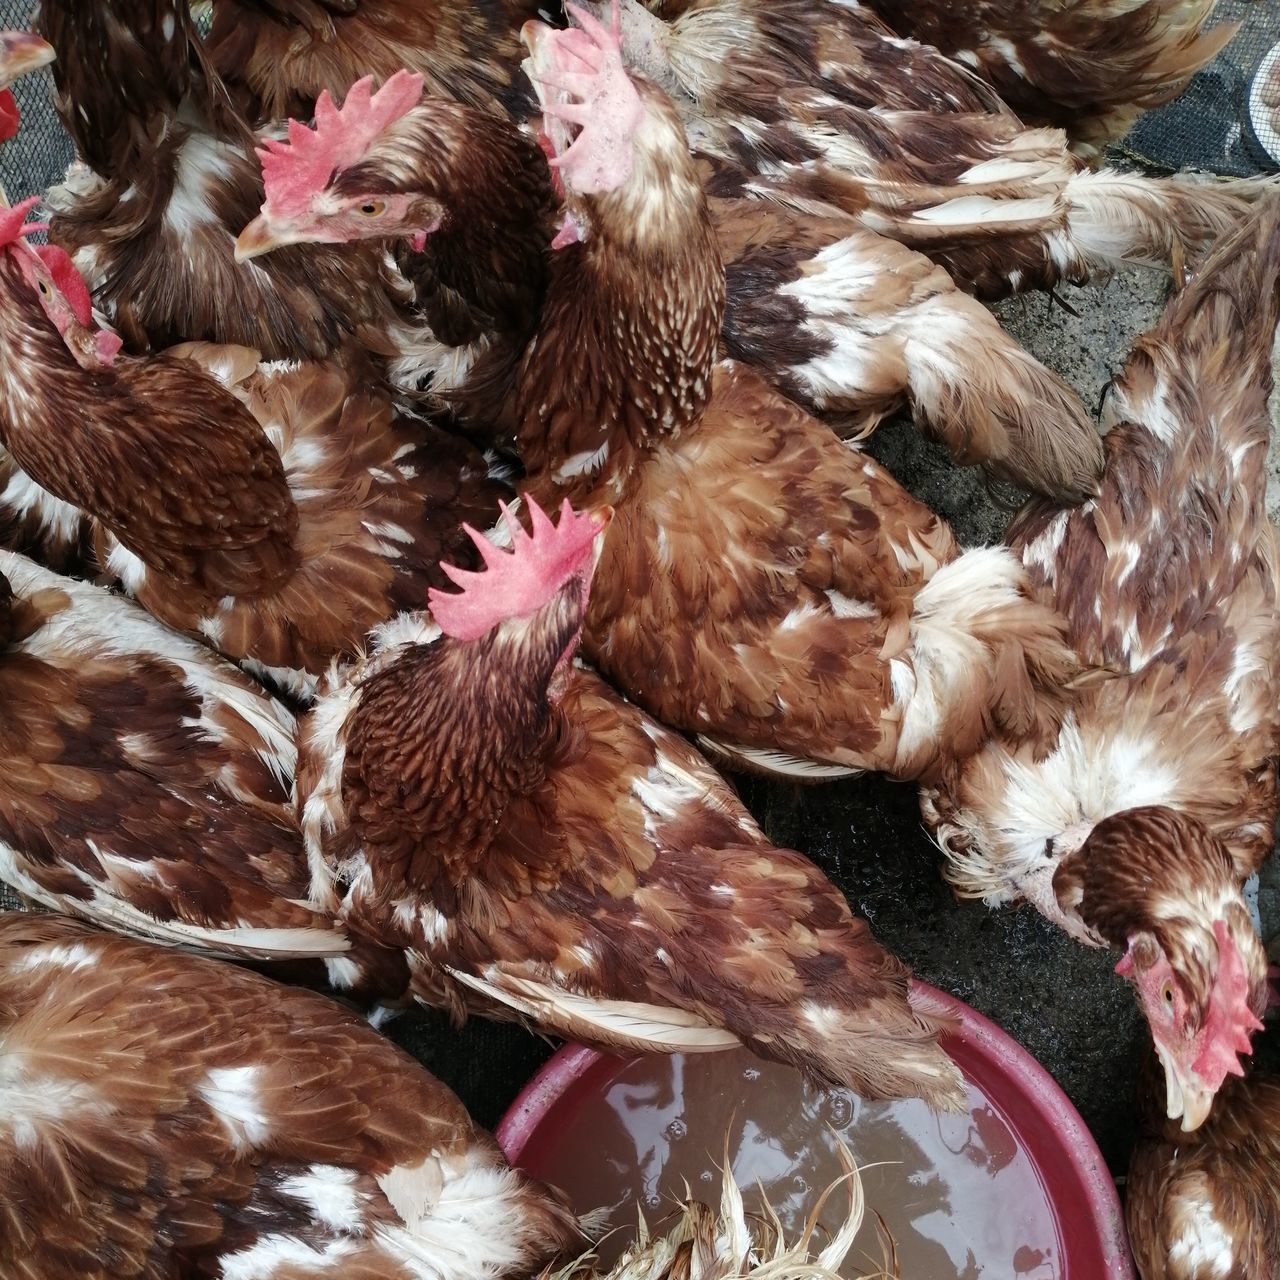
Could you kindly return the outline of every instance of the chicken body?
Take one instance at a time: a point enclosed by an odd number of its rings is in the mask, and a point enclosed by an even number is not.
[[[43,308],[48,297],[23,276],[25,258],[12,246],[0,267],[0,345],[7,353],[0,385],[0,439],[40,488],[92,517],[98,558],[147,608],[171,626],[203,636],[235,660],[248,662],[303,697],[333,657],[355,653],[372,625],[422,601],[441,554],[466,554],[459,521],[489,522],[505,486],[482,455],[428,424],[399,415],[362,366],[265,364],[248,348],[191,344],[155,357],[121,357],[102,367],[84,367],[75,347],[75,324],[61,336]]]
[[[326,90],[337,100],[361,77],[372,74],[380,82],[405,69],[424,75],[429,93],[499,114],[526,115],[533,102],[519,69],[523,51],[518,38],[521,24],[539,11],[534,0],[215,0],[208,53],[238,104],[254,123],[309,116],[319,94]]]
[[[302,730],[298,794],[312,866],[328,869],[350,930],[407,949],[417,997],[451,1010],[525,1021],[556,1034],[618,1052],[711,1051],[744,1043],[756,1052],[872,1097],[918,1096],[948,1106],[959,1098],[960,1076],[936,1042],[943,1021],[909,989],[906,968],[881,948],[835,888],[801,855],[772,846],[725,783],[684,739],[655,723],[571,660],[585,613],[592,547],[562,560],[563,575],[472,639],[442,632],[453,597],[433,592],[433,616],[408,614],[378,630],[370,659],[331,678]],[[479,599],[504,559],[533,558],[521,533],[512,556],[488,553],[489,568],[467,586]]]
[[[1199,69],[1208,64],[1235,34],[1236,23],[1207,29],[1218,0],[998,0],[870,0],[870,6],[900,35],[922,40],[979,72],[1026,121],[1066,129],[1077,151],[1090,156],[1127,131],[1139,114],[1176,96]]]
[[[357,1017],[321,996],[293,990],[226,965],[96,933],[70,921],[11,914],[0,919],[0,1270],[10,1280],[157,1280],[202,1275],[279,1280],[324,1280],[338,1272],[348,1280],[487,1280],[509,1274],[521,1276],[581,1238],[570,1214],[552,1193],[507,1166],[493,1140],[474,1126],[456,1096]]]
[[[941,262],[959,285],[986,299],[1066,281],[1078,283],[1125,264],[1166,265],[1195,255],[1241,218],[1254,187],[1086,169],[1057,129],[1027,129],[977,76],[929,48],[896,38],[863,6],[797,0],[709,0],[689,5],[667,25],[636,0],[621,0],[623,45],[628,61],[671,94],[696,151],[739,166],[753,175],[752,194],[798,207],[843,209],[870,229],[896,238]],[[600,0],[590,7],[603,14],[609,7]]]
[[[162,940],[256,958],[340,955],[349,945],[331,918],[306,905],[306,869],[289,800],[296,753],[293,716],[239,671],[196,643],[167,631],[131,602],[100,588],[57,575],[14,553],[0,552],[3,581],[0,736],[5,761],[0,769],[0,856],[5,880],[35,903]]]
[[[716,361],[725,279],[706,202],[674,112],[661,92],[641,82],[633,88],[600,28],[603,92],[626,104],[627,126],[616,135],[603,109],[561,159],[568,191],[584,186],[598,193],[571,197],[570,216],[583,223],[583,242],[558,253],[539,334],[520,372],[521,452],[540,498],[614,506],[586,627],[586,652],[645,709],[745,763],[793,776],[822,777],[872,768],[911,778],[928,774],[947,751],[969,751],[999,718],[1027,727],[1037,685],[1050,689],[1066,680],[1074,663],[1053,613],[1027,599],[1025,570],[1001,548],[961,554],[949,529],[874,462],[834,436],[743,365]],[[535,61],[587,36],[541,29],[533,38]],[[595,185],[593,166],[613,163],[609,185]]]
[[[1189,1135],[1164,1116],[1160,1102],[1160,1076],[1151,1053],[1142,1085],[1143,1133],[1131,1158],[1126,1190],[1126,1220],[1135,1262],[1142,1280],[1250,1280],[1280,1273],[1280,1080],[1255,1073],[1225,1082],[1206,1124]]]
[[[1173,969],[1170,992],[1188,1002],[1189,1034],[1203,1029],[1205,1004],[1220,969],[1213,928],[1224,921],[1247,969],[1249,1004],[1260,1013],[1264,964],[1239,888],[1272,849],[1276,803],[1275,759],[1280,718],[1275,659],[1279,637],[1276,537],[1264,511],[1271,353],[1279,309],[1280,211],[1271,202],[1217,252],[1194,282],[1171,301],[1158,327],[1138,342],[1108,401],[1107,469],[1101,496],[1074,512],[1033,503],[1010,528],[1009,542],[1030,573],[1040,599],[1065,617],[1070,640],[1083,659],[1108,677],[1078,691],[1055,742],[1033,746],[1012,733],[997,734],[973,758],[949,765],[938,785],[924,792],[924,811],[951,863],[950,875],[958,890],[997,902],[1025,898],[1086,941],[1133,950],[1144,935],[1154,936]],[[1162,1008],[1147,1007],[1162,1049]]]

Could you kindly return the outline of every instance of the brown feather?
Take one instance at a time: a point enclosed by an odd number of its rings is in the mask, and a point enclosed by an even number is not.
[[[506,1166],[492,1139],[475,1128],[454,1095],[359,1018],[326,1000],[217,963],[92,933],[68,921],[12,915],[0,920],[0,1035],[13,1068],[0,1086],[7,1103],[0,1125],[0,1271],[16,1280],[96,1280],[127,1275],[153,1280],[247,1265],[271,1280],[320,1280],[340,1260],[343,1275],[362,1280],[410,1280],[415,1257],[453,1255],[450,1274],[469,1277],[523,1274],[582,1237],[556,1196]]]

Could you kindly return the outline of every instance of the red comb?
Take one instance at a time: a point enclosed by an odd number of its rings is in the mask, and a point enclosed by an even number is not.
[[[359,161],[370,144],[388,125],[401,118],[422,99],[423,75],[403,70],[390,77],[376,93],[372,92],[373,76],[366,76],[351,86],[341,108],[336,107],[328,91],[322,92],[316,104],[314,128],[292,119],[288,122],[288,141],[267,139],[257,151],[262,166],[265,194],[263,211],[274,217],[292,217],[307,210],[312,197],[327,186],[336,172]]]
[[[486,567],[475,573],[441,563],[441,570],[462,590],[458,594],[431,588],[428,603],[433,617],[444,633],[463,642],[478,639],[503,620],[532,613],[551,598],[588,561],[596,537],[608,524],[609,513],[576,514],[567,499],[562,504],[558,526],[554,524],[533,498],[525,497],[533,530],[527,533],[507,504],[499,504],[512,541],[511,550],[503,550],[468,525],[463,526],[479,550]]]
[[[17,134],[20,124],[20,114],[12,91],[4,88],[0,93],[0,142],[10,140]]]
[[[1217,1089],[1228,1074],[1244,1075],[1236,1054],[1251,1052],[1250,1034],[1263,1027],[1249,1006],[1249,984],[1243,961],[1224,921],[1218,920],[1213,926],[1218,948],[1218,964],[1210,997],[1204,1027],[1204,1046],[1193,1065],[1195,1073],[1207,1088]]]
[[[26,217],[41,201],[42,197],[37,195],[27,198],[12,206],[0,206],[0,245],[6,245],[21,241],[23,237],[32,233],[49,229],[46,223],[26,223]]]

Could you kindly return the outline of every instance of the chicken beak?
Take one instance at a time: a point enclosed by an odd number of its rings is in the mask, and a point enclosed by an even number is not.
[[[1181,1127],[1184,1132],[1191,1132],[1199,1128],[1209,1116],[1214,1101],[1215,1093],[1189,1081],[1184,1077],[1170,1055],[1161,1047],[1157,1045],[1157,1053],[1165,1072],[1166,1086],[1166,1112],[1169,1119],[1181,1119]]]
[[[234,256],[238,264],[268,253],[279,248],[306,241],[309,237],[292,229],[273,226],[267,215],[261,214],[242,230],[235,243]]]
[[[33,33],[23,32],[8,32],[0,36],[0,87],[6,87],[32,71],[52,63],[55,59],[55,50],[49,43]]]

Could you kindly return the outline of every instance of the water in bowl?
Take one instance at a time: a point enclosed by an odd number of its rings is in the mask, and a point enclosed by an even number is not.
[[[638,1209],[652,1222],[684,1197],[686,1183],[697,1198],[717,1203],[727,1133],[732,1170],[750,1206],[757,1183],[789,1232],[798,1232],[824,1190],[842,1174],[836,1143],[842,1139],[860,1165],[869,1213],[843,1270],[848,1277],[874,1273],[884,1264],[874,1216],[880,1213],[896,1243],[903,1280],[1062,1280],[1061,1252],[1048,1202],[1034,1168],[994,1106],[971,1081],[967,1114],[939,1115],[917,1100],[871,1104],[844,1090],[824,1091],[805,1084],[798,1073],[736,1051],[718,1054],[647,1058],[624,1064],[607,1085],[562,1119],[554,1146],[528,1165],[530,1171],[563,1187],[579,1210],[608,1205],[615,1230],[600,1246],[603,1262],[611,1263],[633,1232]],[[839,1192],[829,1199],[819,1220],[828,1230],[837,1225],[849,1201]]]

